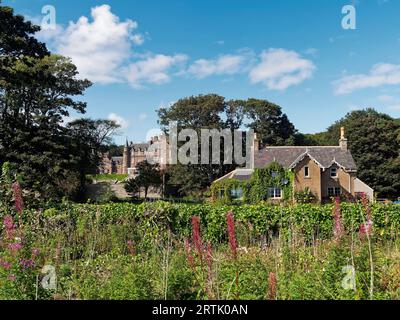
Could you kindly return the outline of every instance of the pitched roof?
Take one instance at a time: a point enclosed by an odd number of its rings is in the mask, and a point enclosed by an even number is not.
[[[349,150],[344,150],[339,146],[312,146],[292,147],[284,146],[282,147],[267,147],[259,151],[255,155],[254,164],[255,168],[262,168],[275,161],[277,162],[286,168],[294,168],[304,157],[308,156],[318,164],[323,169],[329,168],[334,163],[335,163],[347,171],[355,171],[357,168],[354,160]]]
[[[140,150],[145,151],[149,148],[150,144],[151,143],[135,143],[131,142],[130,146],[128,146],[136,151]]]
[[[245,180],[249,180],[253,172],[253,170],[251,169],[235,169],[224,176],[216,180],[215,181],[215,182],[224,180],[228,179]]]

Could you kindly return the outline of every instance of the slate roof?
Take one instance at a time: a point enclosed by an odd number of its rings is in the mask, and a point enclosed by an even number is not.
[[[262,168],[275,161],[282,165],[284,168],[294,168],[298,162],[300,162],[305,156],[309,156],[313,160],[323,169],[329,168],[334,163],[345,169],[347,171],[353,171],[357,170],[355,162],[349,150],[344,150],[339,146],[313,146],[293,147],[283,146],[281,147],[267,147],[259,151],[255,154],[254,163],[255,168]]]
[[[140,151],[145,151],[149,148],[150,144],[148,143],[132,143],[131,141],[131,145],[130,143],[129,148],[131,148],[135,150],[135,151],[142,150]]]
[[[243,181],[248,180],[249,180],[253,172],[253,170],[251,169],[236,169],[224,176],[216,180],[215,182],[224,180],[229,179],[234,179]]]

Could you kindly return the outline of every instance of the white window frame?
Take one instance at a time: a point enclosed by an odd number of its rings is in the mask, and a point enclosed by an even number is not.
[[[273,187],[268,189],[268,198],[271,199],[282,199],[283,195],[283,190],[281,188],[275,187]],[[280,195],[281,196],[277,196],[278,192]],[[279,193],[278,191],[279,189]]]
[[[235,188],[237,189],[232,189],[230,190],[230,194],[232,199],[242,199],[243,197],[243,189],[241,188]]]
[[[342,188],[340,187],[328,187],[327,190],[328,197],[337,197],[341,195],[342,195]],[[332,191],[332,193],[330,193],[330,188]]]
[[[330,177],[333,178],[337,178],[338,176],[338,168],[334,167],[330,169]]]
[[[310,171],[309,166],[305,166],[304,169],[304,174],[305,178],[309,178],[310,176]]]

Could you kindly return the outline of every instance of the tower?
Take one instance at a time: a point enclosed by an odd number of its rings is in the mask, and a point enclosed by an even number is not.
[[[130,167],[130,156],[128,140],[126,140],[126,144],[124,148],[123,155],[122,173],[125,174],[129,173],[128,172],[128,168]]]

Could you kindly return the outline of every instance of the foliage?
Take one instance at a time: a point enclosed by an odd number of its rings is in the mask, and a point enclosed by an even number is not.
[[[146,161],[144,161],[137,164],[136,168],[137,172],[137,177],[130,179],[125,182],[125,188],[128,193],[135,195],[140,192],[142,188],[144,191],[145,198],[147,198],[148,192],[150,188],[160,188],[162,184],[162,179],[160,170],[158,164],[151,164]]]
[[[99,163],[99,153],[103,145],[110,143],[110,137],[116,127],[115,123],[107,120],[98,120],[80,119],[66,125],[63,120],[72,112],[85,113],[86,103],[76,98],[92,85],[87,79],[78,79],[78,70],[69,58],[49,53],[45,45],[37,41],[34,35],[41,28],[30,23],[21,16],[15,15],[11,8],[0,5],[0,88],[0,165],[7,162],[18,177],[23,188],[39,195],[41,199],[50,201],[59,200],[63,197],[71,197],[82,194],[86,174],[93,173]]]
[[[261,147],[268,146],[295,145],[297,131],[294,126],[289,120],[286,114],[282,113],[281,107],[266,100],[254,99],[250,99],[246,101],[245,110],[245,114],[250,120],[250,122],[247,126],[255,131],[259,136],[261,143]]]
[[[378,196],[383,198],[387,197],[395,199],[399,196],[400,190],[400,165],[399,151],[400,123],[396,120],[385,114],[379,113],[372,109],[352,111],[343,118],[331,125],[324,134],[324,139],[320,142],[326,145],[332,144],[336,145],[339,140],[340,127],[345,127],[348,141],[348,145],[355,160],[358,168],[357,176],[374,189]]]
[[[23,230],[27,251],[16,260],[8,255],[7,250],[0,249],[1,257],[19,268],[19,259],[31,259],[32,248],[39,249],[40,255],[35,259],[36,267],[32,269],[12,269],[26,276],[22,278],[25,284],[12,287],[6,270],[0,266],[1,298],[22,298],[31,299],[35,298],[37,269],[45,263],[55,266],[57,273],[57,292],[44,290],[39,286],[39,299],[141,299],[236,299],[264,299],[268,298],[287,299],[369,299],[370,289],[370,264],[368,241],[357,231],[366,214],[362,204],[340,204],[345,232],[339,243],[333,236],[332,204],[324,206],[304,204],[285,207],[262,204],[256,205],[230,206],[213,204],[197,205],[172,204],[160,202],[138,204],[127,203],[96,205],[65,204],[42,211],[26,210],[17,230]],[[373,298],[378,299],[400,298],[398,290],[398,232],[400,224],[399,205],[372,205],[372,219],[375,225],[372,240],[374,272]],[[355,266],[357,290],[346,290],[342,288],[343,266]],[[189,251],[184,239],[192,238]],[[234,212],[234,219],[226,219],[229,211]],[[192,225],[193,215],[198,216],[197,222]],[[22,287],[26,291],[15,291]]]
[[[285,170],[278,162],[273,162],[264,168],[256,168],[253,173],[250,180],[246,198],[252,201],[257,202],[265,200],[268,200],[268,192],[269,188],[280,188],[283,193],[283,198],[287,201],[291,200],[292,196],[292,189],[293,173],[289,170]]]
[[[294,194],[294,198],[297,203],[313,203],[316,201],[316,197],[315,196],[307,186],[304,190],[296,191]]]
[[[189,128],[197,131],[200,137],[200,129],[215,129],[219,130],[228,129],[232,131],[241,128],[244,123],[250,128],[255,129],[261,140],[261,145],[278,145],[287,144],[292,145],[296,143],[296,131],[293,125],[282,111],[280,107],[265,100],[251,99],[246,101],[240,100],[233,100],[227,101],[224,97],[214,94],[187,97],[179,100],[168,108],[162,108],[158,110],[159,122],[166,134],[170,134],[168,126],[171,122],[175,122],[178,130]],[[180,186],[180,192],[184,194],[196,193],[209,187],[214,180],[235,169],[236,165],[213,164],[204,164],[174,165],[169,172],[169,183]],[[223,144],[221,140],[221,159],[223,159]],[[199,164],[201,155],[199,152]],[[243,146],[245,141],[243,137]]]
[[[248,182],[235,179],[224,179],[226,180],[217,181],[212,184],[210,188],[211,192],[212,200],[215,201],[224,203],[228,204],[231,203],[232,199],[231,191],[234,190],[239,190],[239,189],[243,190],[243,196],[245,197],[248,186]],[[245,198],[242,199],[245,200]]]
[[[281,165],[276,162],[274,162],[263,168],[256,168],[253,173],[249,181],[242,181],[235,179],[227,179],[215,182],[210,186],[213,201],[219,201],[225,203],[230,203],[232,200],[231,191],[241,189],[243,192],[243,202],[252,203],[258,203],[262,201],[268,200],[269,188],[280,188],[283,193],[283,200],[290,201],[292,197],[293,173],[289,170],[285,170]]]
[[[95,173],[100,165],[102,159],[100,151],[104,146],[111,143],[111,138],[119,127],[114,121],[107,120],[78,119],[67,124],[68,133],[70,137],[70,151],[75,156],[74,159],[75,172],[79,174],[79,182],[78,195],[83,193],[86,181],[86,175],[89,173]]]

